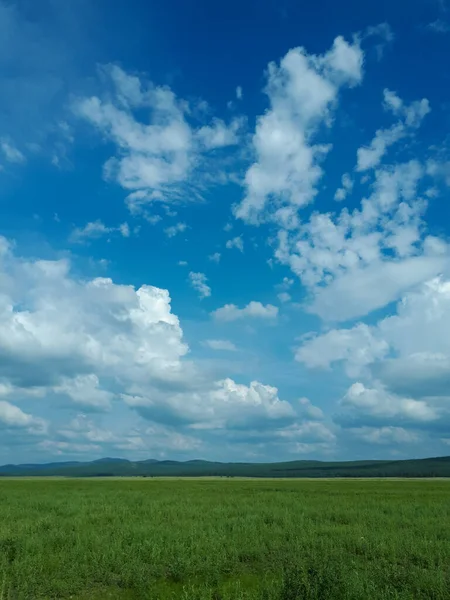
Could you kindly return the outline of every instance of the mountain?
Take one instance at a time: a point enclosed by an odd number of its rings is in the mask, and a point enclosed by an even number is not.
[[[8,465],[0,466],[0,476],[24,476],[28,477],[39,476],[89,477],[132,476],[156,477],[160,476],[187,477],[206,477],[210,476],[233,477],[313,478],[332,477],[450,477],[450,457],[436,457],[426,459],[351,461],[345,462],[297,461],[274,463],[227,463],[193,460],[182,462],[168,460],[160,461],[153,459],[135,462],[118,458],[106,458],[88,462],[67,462],[40,464]]]

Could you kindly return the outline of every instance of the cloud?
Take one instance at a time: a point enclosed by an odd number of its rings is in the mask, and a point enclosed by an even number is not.
[[[392,445],[415,444],[422,438],[417,432],[410,431],[400,427],[391,426],[379,427],[381,428],[365,427],[355,428],[351,430],[351,433],[355,438],[368,444]]]
[[[173,422],[174,417],[181,423],[193,426],[193,429],[239,429],[258,426],[274,424],[278,421],[286,425],[296,420],[296,414],[291,404],[278,398],[278,392],[277,388],[254,381],[248,386],[239,384],[228,378],[216,382],[213,387],[203,393],[199,391],[194,393],[176,393],[164,398],[163,404],[156,396],[150,397],[140,395],[128,396],[124,397],[125,402],[136,409],[146,418],[162,423]]]
[[[117,148],[117,155],[110,158],[104,165],[104,178],[115,181],[130,193],[127,200],[128,207],[135,214],[144,211],[147,204],[154,202],[170,202],[184,197],[183,192],[196,186],[196,177],[202,176],[199,167],[204,167],[210,158],[210,152],[238,143],[243,120],[235,117],[229,124],[215,117],[209,124],[196,123],[193,115],[196,107],[191,107],[188,102],[178,98],[168,86],[158,86],[135,75],[130,75],[116,65],[105,65],[101,71],[103,76],[111,85],[111,93],[103,96],[80,97],[74,104],[73,109],[76,115],[90,123],[106,138],[114,142]],[[149,117],[147,123],[140,120],[143,108]]]
[[[229,322],[246,318],[258,318],[270,320],[276,319],[278,315],[278,308],[270,304],[264,305],[261,302],[251,301],[248,305],[241,309],[233,304],[227,304],[211,313],[216,320]]]
[[[342,182],[342,187],[337,190],[334,197],[335,201],[342,201],[346,199],[347,195],[351,193],[353,188],[353,181],[350,176],[350,175],[346,173],[342,177],[341,184]]]
[[[442,34],[449,33],[450,31],[450,24],[439,18],[434,21],[429,23],[426,27],[428,30],[437,33]]]
[[[371,365],[378,365],[373,367],[374,374],[397,393],[415,396],[428,396],[447,395],[449,379],[447,374],[450,360],[450,282],[442,277],[437,277],[423,284],[419,288],[405,293],[397,305],[396,312],[381,319],[374,325],[359,323],[349,329],[334,329],[324,334],[313,337],[305,341],[297,351],[296,358],[309,367],[328,368],[333,362],[344,361],[350,369]]]
[[[129,226],[126,222],[116,227],[107,227],[100,219],[92,222],[88,222],[84,227],[74,228],[70,236],[70,241],[77,243],[81,243],[90,240],[98,239],[104,236],[109,236],[107,235],[118,233],[123,237],[130,237],[130,231]]]
[[[348,427],[373,426],[377,424],[389,427],[394,419],[396,424],[409,426],[414,425],[428,424],[438,419],[438,412],[424,401],[401,397],[387,392],[382,388],[367,388],[362,382],[356,382],[350,386],[341,402],[341,406],[344,410],[336,417],[336,421]]]
[[[445,242],[426,234],[423,217],[427,204],[419,192],[426,174],[424,167],[416,160],[401,164],[381,167],[375,172],[375,177],[370,196],[361,200],[361,208],[350,212],[345,207],[337,216],[330,213],[313,213],[309,220],[296,231],[279,231],[276,257],[283,263],[288,265],[311,293],[308,310],[327,320],[342,321],[363,316],[396,300],[400,295],[445,270],[449,263],[449,251]]]
[[[363,54],[357,42],[349,44],[341,37],[336,37],[331,49],[322,56],[308,55],[304,48],[291,49],[278,64],[273,62],[268,65],[266,92],[271,108],[258,118],[252,145],[257,159],[247,171],[245,178],[246,195],[235,211],[236,217],[251,223],[257,223],[268,218],[287,223],[293,219],[298,208],[311,202],[316,194],[316,186],[322,176],[321,162],[329,149],[328,145],[312,143],[321,124],[329,122],[341,87],[358,85],[362,79]]]
[[[231,239],[226,242],[226,248],[229,249],[235,248],[241,251],[242,253],[244,250],[244,248],[242,236],[238,236],[232,239]]]
[[[208,259],[213,262],[218,263],[220,262],[221,254],[218,252],[217,252],[213,254],[208,256]]]
[[[290,294],[287,292],[280,292],[277,296],[280,301],[284,303],[285,303],[289,302],[292,298]]]
[[[356,170],[362,172],[377,166],[386,152],[388,147],[408,135],[410,131],[419,127],[423,119],[430,111],[429,103],[427,99],[423,99],[415,102],[408,106],[404,105],[403,101],[392,91],[384,89],[384,105],[386,109],[391,111],[396,115],[401,117],[400,121],[387,129],[381,129],[377,130],[375,136],[368,146],[362,147],[357,150],[357,163]]]
[[[448,391],[450,383],[450,282],[442,277],[432,279],[413,290],[406,292],[398,303],[395,313],[383,318],[373,325],[360,323],[349,329],[333,330],[306,340],[297,351],[296,358],[310,368],[329,368],[334,362],[342,362],[349,377],[362,378],[350,387],[341,404],[341,411],[335,420],[344,427],[368,427],[385,428],[382,432],[372,432],[368,438],[377,443],[376,436],[381,435],[387,443],[390,438],[385,427],[402,427],[408,431],[408,435],[403,436],[405,444],[410,433],[411,444],[415,438],[415,429],[433,436],[438,432],[450,432],[450,395]]]
[[[205,273],[195,272],[189,272],[189,280],[191,285],[198,293],[201,299],[211,296],[211,288],[207,284],[207,279]]]
[[[86,455],[93,456],[111,455],[120,451],[134,457],[167,452],[182,456],[206,448],[219,454],[217,448],[230,443],[236,435],[236,455],[250,450],[258,436],[283,453],[291,453],[302,443],[301,451],[327,452],[332,441],[308,441],[333,439],[324,432],[327,427],[310,424],[323,417],[320,410],[309,403],[291,403],[279,397],[277,388],[255,380],[248,385],[238,383],[227,377],[216,380],[187,357],[188,350],[178,318],[171,312],[169,291],[147,285],[137,287],[116,284],[109,278],[80,279],[72,272],[70,260],[41,260],[18,256],[5,238],[0,238],[0,279],[3,283],[0,304],[0,422],[10,441],[15,434],[16,444],[32,444],[37,457]],[[237,313],[237,318],[248,316],[275,318],[277,308],[253,302]],[[55,405],[90,413],[67,423],[61,423],[61,414],[52,412]],[[226,340],[208,339],[209,348],[231,351],[235,347]],[[27,414],[17,405],[32,398],[36,407],[36,415]],[[45,433],[45,441],[32,442],[30,436]],[[43,413],[52,415],[55,421],[43,419]],[[21,432],[20,440],[12,430]]]
[[[46,433],[47,427],[47,423],[42,419],[34,417],[31,415],[24,412],[18,407],[6,401],[0,400],[0,429],[4,428],[13,429],[22,429],[33,435],[42,435]]]
[[[309,310],[325,320],[345,321],[363,316],[396,300],[403,293],[448,268],[449,261],[447,256],[419,256],[397,261],[388,261],[378,262],[363,269],[356,269],[338,278],[328,286],[316,292],[314,301]]]
[[[373,37],[381,39],[379,42],[375,44],[375,49],[379,61],[384,57],[384,52],[387,46],[392,43],[395,38],[394,34],[389,24],[385,22],[386,23],[381,23],[375,26],[368,26],[363,37],[367,38],[371,38]]]
[[[76,399],[86,394],[86,402],[103,401],[107,397],[96,389],[113,373],[120,381],[155,381],[160,383],[178,376],[179,359],[187,352],[178,319],[170,311],[170,297],[166,290],[144,285],[137,290],[131,286],[117,285],[107,278],[79,280],[70,274],[71,266],[69,260],[27,260],[16,257],[7,241],[1,238],[0,276],[4,283],[0,306],[0,380],[22,389],[40,387],[53,393],[63,393]]]
[[[214,350],[221,351],[236,351],[237,349],[235,345],[231,342],[227,340],[205,340],[204,345]]]
[[[214,119],[212,125],[204,126],[199,129],[196,134],[197,138],[205,148],[209,150],[211,149],[220,148],[237,144],[239,140],[239,132],[244,123],[240,119],[234,119],[228,127],[221,119]]]
[[[297,350],[295,356],[296,360],[303,363],[309,368],[329,368],[332,363],[344,360],[351,374],[354,368],[357,373],[359,368],[369,365],[377,359],[385,358],[389,351],[389,344],[384,340],[374,336],[370,327],[362,322],[350,329],[332,330],[322,335],[316,336],[306,341]]]
[[[100,383],[98,377],[94,374],[80,375],[73,378],[68,378],[62,381],[60,385],[54,387],[53,391],[59,394],[63,394],[69,397],[74,403],[85,407],[94,408],[102,410],[110,408],[114,394],[106,390],[100,389]]]
[[[17,149],[11,142],[4,138],[0,142],[0,147],[2,151],[4,156],[8,162],[20,164],[26,162],[26,159],[22,152]]]
[[[187,225],[184,223],[180,222],[172,226],[168,227],[164,230],[164,231],[167,237],[171,238],[176,236],[178,233],[182,233],[183,232],[187,229]]]

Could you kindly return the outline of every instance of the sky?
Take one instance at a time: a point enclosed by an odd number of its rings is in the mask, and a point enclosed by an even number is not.
[[[0,464],[106,458],[238,461],[396,459],[450,455],[450,135],[450,4],[445,0],[354,1],[242,0],[238,2],[114,0],[0,0]]]

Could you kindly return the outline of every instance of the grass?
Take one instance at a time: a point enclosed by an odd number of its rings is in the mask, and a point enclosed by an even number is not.
[[[326,480],[104,480],[0,480],[0,600],[64,599],[83,600],[123,599],[240,600],[411,599],[446,600],[450,599],[450,481]]]

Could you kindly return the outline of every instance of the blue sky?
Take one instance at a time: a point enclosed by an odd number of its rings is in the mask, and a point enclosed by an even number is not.
[[[264,1],[214,2],[71,1],[0,0],[0,225],[0,463],[98,458],[103,457],[246,460],[402,458],[449,454],[450,437],[450,250],[447,227],[450,178],[449,103],[450,8],[444,0],[388,3]]]

